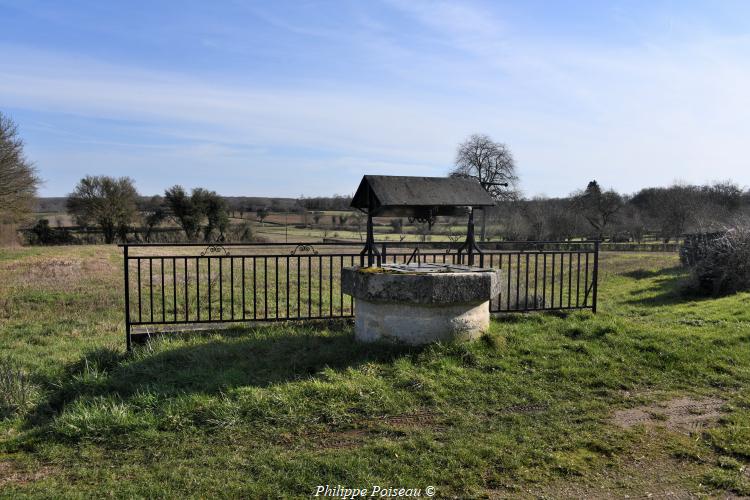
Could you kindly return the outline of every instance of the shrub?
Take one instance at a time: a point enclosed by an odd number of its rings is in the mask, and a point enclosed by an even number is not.
[[[718,232],[709,232],[695,233],[686,235],[684,241],[679,250],[680,258],[681,263],[685,266],[692,266],[704,258],[704,255],[711,242],[725,235],[726,231],[720,231]]]
[[[33,245],[53,245],[72,244],[77,243],[76,238],[65,228],[57,229],[50,226],[48,219],[40,219],[34,226],[27,230],[29,243]]]
[[[228,241],[235,242],[250,242],[254,241],[254,237],[251,225],[246,221],[238,225],[231,226],[228,232]]]
[[[692,260],[691,270],[693,284],[700,292],[716,295],[728,294],[750,289],[750,224],[745,223],[736,225],[718,236],[701,240],[695,254],[700,257]]]

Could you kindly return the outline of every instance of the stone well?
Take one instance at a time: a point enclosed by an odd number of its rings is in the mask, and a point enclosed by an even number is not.
[[[342,270],[342,291],[355,298],[355,337],[362,342],[389,340],[415,345],[439,341],[456,341],[471,340],[481,335],[489,326],[489,300],[499,293],[499,270],[447,264],[398,265],[394,264],[376,268],[349,267]]]

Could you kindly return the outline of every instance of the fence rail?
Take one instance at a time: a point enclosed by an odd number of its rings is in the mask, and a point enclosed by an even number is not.
[[[341,268],[363,263],[362,249],[350,244],[239,244],[205,245],[182,243],[178,244],[123,244],[125,316],[128,349],[133,339],[144,336],[143,332],[133,332],[144,327],[214,323],[349,318],[354,315],[354,300],[342,291],[340,283]],[[596,310],[598,262],[598,242],[583,242],[574,249],[568,244],[561,250],[558,242],[536,242],[535,246],[520,250],[484,249],[475,256],[474,265],[500,269],[501,292],[489,302],[492,313],[584,309]],[[441,249],[413,243],[389,243],[378,244],[383,248],[377,263],[465,263],[467,256],[450,247]]]

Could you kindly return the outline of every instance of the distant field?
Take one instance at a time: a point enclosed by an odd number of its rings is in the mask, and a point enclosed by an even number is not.
[[[72,216],[64,212],[44,212],[32,214],[36,220],[45,219],[49,220],[50,226],[55,227],[71,227],[76,225],[74,220]]]
[[[317,223],[311,214],[306,218],[297,212],[279,213],[272,213],[261,223],[254,212],[245,212],[242,218],[235,216],[230,217],[230,223],[234,226],[245,223],[250,225],[254,236],[270,242],[298,241],[303,242],[321,241],[325,238],[364,241],[365,235],[365,224],[362,222],[360,231],[340,228],[340,216],[348,217],[347,226],[352,226],[352,212],[324,211]],[[402,233],[395,233],[389,225],[379,224],[374,227],[377,238],[383,241],[423,241],[422,235],[409,233],[415,231],[415,226],[406,224]],[[69,228],[77,226],[74,219],[64,212],[42,212],[34,214],[35,219],[48,219],[52,228]],[[449,228],[457,234],[464,235],[466,226],[454,226],[440,225],[440,230],[444,231]],[[443,234],[428,234],[425,241],[450,241],[449,237]],[[165,221],[159,228],[170,228],[179,232],[179,227],[171,221]]]
[[[73,247],[0,249],[0,418],[0,497],[98,497],[110,495],[149,497],[307,497],[321,484],[435,487],[438,497],[630,497],[750,495],[750,348],[750,293],[712,300],[686,296],[680,291],[685,277],[673,253],[603,253],[599,313],[517,315],[494,320],[489,333],[477,343],[413,348],[356,344],[349,323],[258,325],[154,342],[129,354],[124,354],[120,254],[115,246]]]
[[[236,228],[243,224],[249,224],[254,238],[270,242],[313,242],[334,239],[363,242],[365,238],[365,220],[361,219],[358,231],[353,211],[320,211],[316,222],[312,211],[306,216],[298,212],[271,212],[261,223],[255,212],[243,212],[241,218],[239,212],[230,212],[230,225]],[[466,224],[449,220],[439,220],[432,230],[423,235],[420,231],[424,229],[408,222],[408,218],[401,218],[403,225],[400,232],[395,232],[388,219],[375,219],[374,231],[378,240],[415,242],[422,241],[434,242],[463,241],[466,231]],[[666,247],[659,247],[663,242],[652,236],[640,243],[635,242],[609,243],[602,246],[602,250],[663,250],[674,251],[677,245],[673,243]],[[39,212],[34,214],[36,219],[48,219],[52,228],[75,228],[75,221],[70,215],[63,212]],[[158,227],[162,230],[168,229],[166,242],[181,238],[181,231],[173,221],[167,220]],[[491,235],[498,234],[498,229],[491,229],[488,233],[490,240],[498,240]],[[97,238],[87,231],[84,237],[86,241]],[[657,245],[652,248],[648,245]]]
[[[254,233],[271,242],[284,242],[288,234],[288,241],[311,241],[309,242],[321,241],[325,238],[355,241],[360,241],[364,243],[365,235],[364,231],[356,231],[333,229],[309,228],[300,228],[268,225],[264,226],[253,224]],[[422,236],[414,234],[399,234],[390,232],[387,228],[382,227],[378,227],[373,230],[378,241],[422,241]],[[427,236],[426,241],[449,241],[448,236],[437,234],[432,234]]]
[[[317,212],[319,214],[317,223],[315,221],[314,214],[317,213],[311,210],[306,217],[298,212],[280,213],[274,212],[270,213],[264,221],[276,224],[284,224],[297,225],[305,223],[310,224],[334,226],[340,216],[351,217],[354,212],[348,211],[323,211]],[[257,216],[251,212],[244,214],[244,218],[249,218],[257,220]]]

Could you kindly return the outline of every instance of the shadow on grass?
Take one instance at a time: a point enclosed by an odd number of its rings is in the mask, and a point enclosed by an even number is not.
[[[690,286],[690,282],[684,267],[677,266],[658,270],[639,270],[623,273],[623,276],[639,280],[644,279],[653,279],[650,286],[636,289],[629,293],[636,298],[626,300],[625,304],[655,307],[674,305],[682,303],[706,300],[711,298],[700,293]],[[636,297],[644,294],[650,294],[645,297]]]
[[[216,394],[231,388],[246,386],[263,387],[317,376],[326,368],[341,370],[371,362],[387,362],[419,352],[420,348],[386,344],[364,344],[355,342],[350,326],[336,329],[274,325],[266,327],[229,329],[211,333],[210,338],[200,339],[201,335],[193,333],[183,338],[155,341],[126,354],[113,349],[98,349],[85,354],[79,361],[67,366],[63,380],[59,381],[50,395],[27,419],[27,428],[44,424],[59,414],[66,405],[83,396],[116,396],[125,400],[137,394],[147,392],[154,395],[167,397],[194,393]]]
[[[575,313],[573,310],[545,310],[535,311],[531,310],[529,311],[518,311],[496,312],[492,312],[491,316],[493,320],[499,323],[510,323],[508,324],[534,322],[541,323],[547,318],[551,317],[564,319]]]
[[[685,268],[681,266],[674,266],[667,268],[662,268],[654,270],[640,269],[622,273],[622,276],[638,280],[655,278],[660,277],[677,277],[685,274]]]

